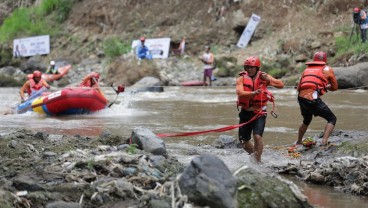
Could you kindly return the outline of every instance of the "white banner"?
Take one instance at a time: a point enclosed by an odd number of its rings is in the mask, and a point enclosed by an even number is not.
[[[238,44],[237,42],[237,47],[241,48],[245,48],[249,42],[255,30],[261,19],[261,17],[253,13],[249,21],[240,38],[239,39]]]
[[[14,57],[27,57],[37,55],[49,54],[50,52],[50,39],[49,35],[45,35],[43,36],[38,36],[19,39],[14,39],[13,44],[13,53]]]
[[[169,52],[171,38],[157,38],[155,39],[145,39],[145,44],[148,48],[151,54],[152,54],[152,58],[168,58]],[[140,40],[134,40],[132,43],[132,48],[134,52],[136,48],[140,43]]]

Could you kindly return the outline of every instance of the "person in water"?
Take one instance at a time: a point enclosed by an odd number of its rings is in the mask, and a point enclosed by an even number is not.
[[[51,61],[49,66],[46,71],[45,74],[59,74],[58,69],[58,68],[55,63],[55,61]]]
[[[40,91],[46,88],[49,89],[50,89],[50,85],[43,79],[42,78],[42,73],[39,71],[37,70],[32,73],[34,74],[27,75],[28,79],[24,84],[20,90],[20,95],[22,103],[23,102],[25,101],[25,97],[24,92],[27,92],[29,95],[30,96],[34,95],[35,93]]]
[[[270,94],[267,90],[267,86],[272,86],[278,88],[284,88],[284,83],[280,80],[276,79],[267,73],[260,71],[261,63],[260,58],[252,56],[245,60],[244,65],[244,72],[241,72],[236,80],[236,91],[238,98],[237,104],[241,109],[239,116],[239,123],[241,124],[247,122],[254,118],[256,119],[247,124],[240,127],[239,130],[239,140],[244,150],[250,154],[253,154],[257,162],[261,162],[261,157],[263,150],[263,143],[262,138],[266,122],[267,113],[266,112],[267,103]],[[252,131],[253,133],[254,145],[250,142]]]
[[[307,66],[302,75],[297,87],[298,93],[298,101],[300,108],[301,113],[303,120],[299,127],[298,134],[298,138],[295,145],[302,145],[302,141],[303,137],[307,130],[310,123],[311,123],[313,116],[319,116],[323,118],[327,121],[324,132],[321,145],[325,147],[328,143],[328,139],[336,124],[337,119],[333,112],[329,108],[321,99],[321,96],[329,91],[336,91],[338,88],[338,84],[332,68],[326,64],[327,60],[327,53],[319,51],[321,52],[316,52],[313,58],[313,61],[305,63]]]

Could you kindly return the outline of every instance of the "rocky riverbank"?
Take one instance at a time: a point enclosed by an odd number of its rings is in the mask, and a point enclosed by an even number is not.
[[[213,155],[203,154],[198,155],[188,164],[183,164],[169,154],[163,141],[147,129],[141,127],[133,129],[131,138],[124,138],[106,131],[95,137],[53,135],[22,129],[0,137],[0,185],[0,203],[5,207],[151,207],[262,207],[274,205],[279,207],[288,204],[292,207],[311,207],[295,185],[282,179],[276,174],[269,171],[262,173],[245,166],[232,173],[221,159]],[[330,140],[336,145],[328,150],[313,149],[303,153],[302,158],[286,166],[270,167],[274,172],[294,174],[306,181],[340,187],[340,190],[360,195],[367,195],[367,169],[368,163],[366,142],[368,132],[337,132]],[[216,141],[212,148],[237,148],[232,141]],[[283,153],[286,149],[273,151]],[[262,185],[254,187],[255,182]]]
[[[283,195],[276,195],[274,187],[266,188],[252,187],[251,183],[261,180],[257,171],[244,168],[232,174],[221,159],[211,155],[201,155],[195,158],[186,168],[174,158],[167,154],[164,143],[147,129],[137,128],[132,133],[132,144],[128,144],[127,138],[123,138],[105,131],[97,137],[90,137],[58,135],[50,135],[40,132],[29,131],[24,129],[1,136],[0,141],[1,152],[0,159],[1,164],[0,175],[0,202],[3,207],[119,207],[201,207],[209,206],[214,207],[249,207],[257,202],[264,193],[275,195],[273,203],[281,205],[286,201],[296,207],[310,207],[305,198],[298,190],[295,185],[285,181],[275,175],[269,175],[267,181],[283,190]],[[272,202],[266,200],[257,207],[262,207]],[[255,195],[249,193],[260,193]]]
[[[297,163],[290,163],[286,165],[272,167],[279,173],[290,174],[294,175],[304,181],[324,185],[331,186],[335,189],[345,192],[352,193],[356,195],[368,196],[368,146],[367,142],[368,136],[368,132],[339,131],[337,132],[333,132],[330,139],[331,144],[327,148],[315,146],[309,149],[300,150],[301,156],[297,161]],[[315,136],[314,139],[319,139],[319,136]]]

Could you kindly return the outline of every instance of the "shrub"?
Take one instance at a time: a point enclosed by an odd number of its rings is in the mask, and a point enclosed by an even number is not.
[[[131,47],[121,41],[116,37],[106,39],[103,43],[103,46],[105,55],[110,58],[114,58],[126,53],[128,53],[131,49]]]

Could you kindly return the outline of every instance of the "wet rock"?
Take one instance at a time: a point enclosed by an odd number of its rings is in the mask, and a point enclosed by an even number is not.
[[[26,190],[27,191],[35,191],[46,190],[41,186],[36,182],[36,181],[31,178],[27,176],[21,176],[19,177],[14,179],[12,185],[14,187],[18,190],[22,191]]]
[[[17,147],[17,141],[13,140],[11,140],[8,146],[11,148],[12,148],[16,149]]]
[[[189,200],[199,205],[203,206],[218,207],[222,207],[231,208],[236,207],[236,203],[234,199],[236,191],[236,180],[231,174],[229,170],[222,160],[215,156],[211,155],[201,155],[194,158],[188,166],[184,171],[180,177],[179,181],[179,185],[181,189],[183,194],[187,195]]]
[[[154,200],[150,200],[147,206],[149,207],[147,208],[171,208],[171,207],[168,201],[163,200],[159,200],[153,199]]]
[[[44,152],[42,156],[44,157],[42,158],[48,158],[55,157],[58,155],[56,153],[49,151],[45,151],[47,152]]]
[[[299,207],[308,208],[313,206],[308,204],[307,199],[299,190],[296,185],[291,182],[284,180],[280,176],[263,173],[250,168],[244,166],[235,172],[234,175],[237,179],[238,183],[238,191],[237,195],[238,207],[250,208],[277,207],[291,207],[295,208]]]
[[[133,130],[131,137],[133,143],[138,145],[138,148],[155,155],[162,155],[166,157],[167,155],[167,150],[166,150],[164,141],[162,139],[146,128],[142,127],[138,127]]]
[[[160,84],[160,80],[154,77],[144,77],[133,85],[132,88],[137,90],[132,91],[135,92],[164,92],[164,89],[161,83]]]
[[[234,138],[234,137],[226,135],[220,135],[220,136],[216,141],[215,139],[214,146],[217,148],[223,149],[230,148],[236,148],[237,146],[236,142],[238,141]]]
[[[69,202],[60,201],[56,202],[48,203],[46,206],[46,208],[82,208],[82,206],[76,203]]]
[[[129,145],[127,144],[120,144],[122,145],[117,146],[117,150],[119,150],[120,151],[125,149],[129,147]]]

